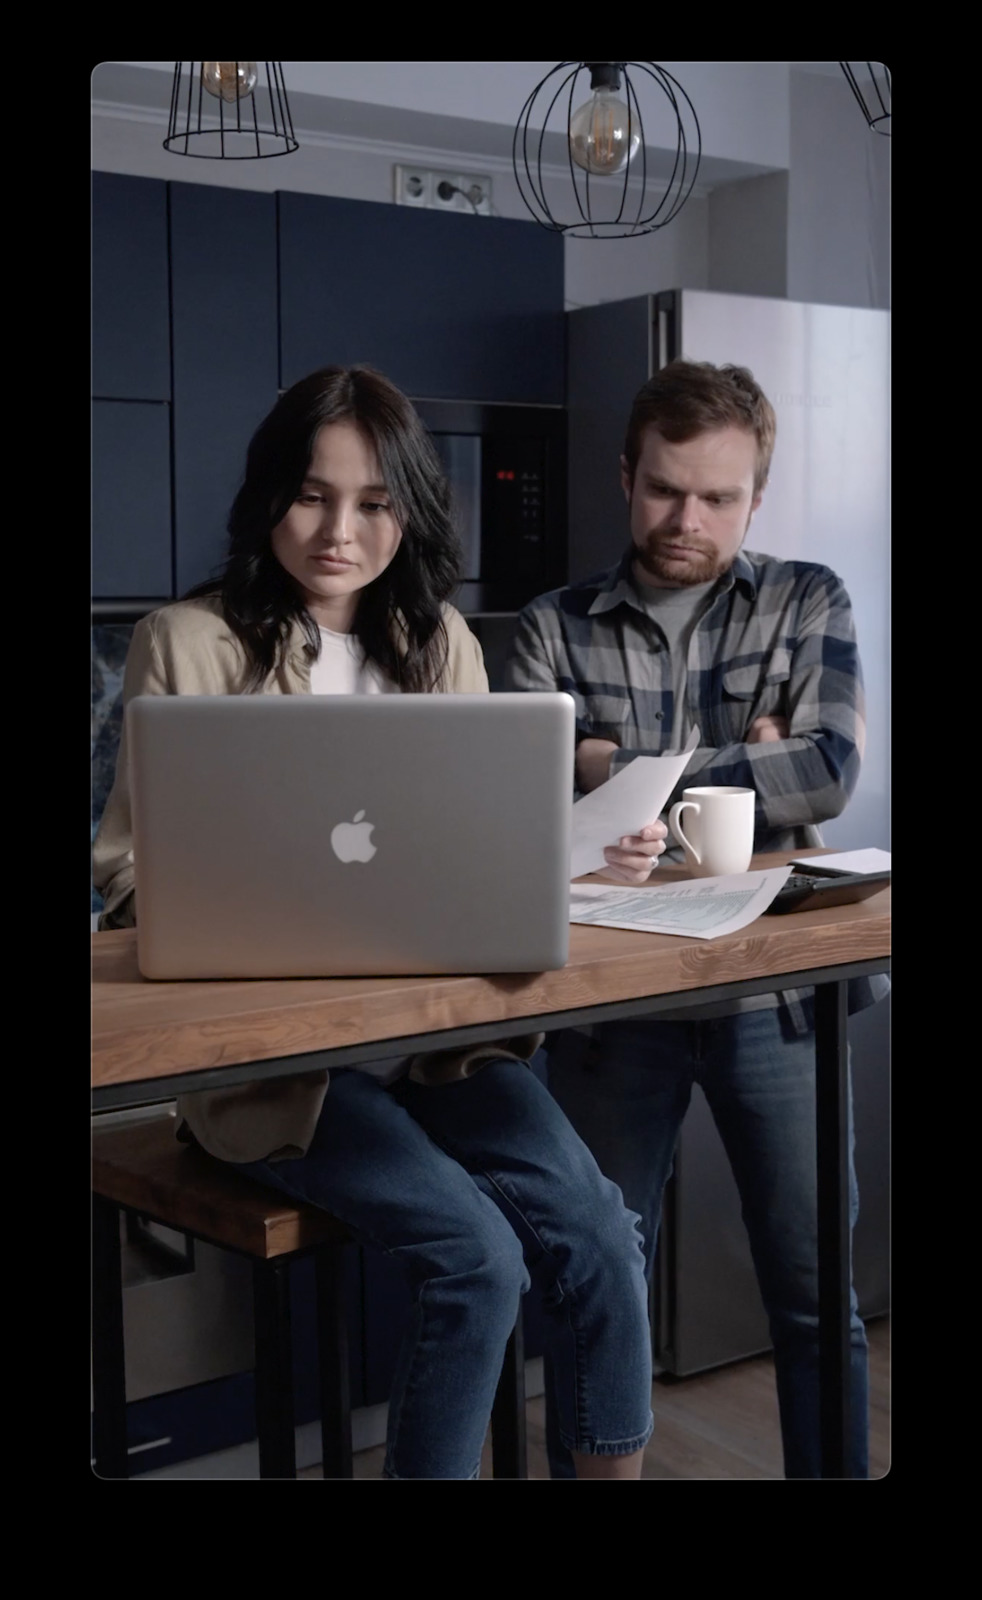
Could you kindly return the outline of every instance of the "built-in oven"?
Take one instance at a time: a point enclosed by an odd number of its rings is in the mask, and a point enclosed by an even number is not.
[[[431,435],[450,480],[465,557],[464,580],[455,604],[466,614],[513,615],[538,594],[565,583],[567,559],[566,496],[566,413],[563,407],[421,399],[413,402]]]

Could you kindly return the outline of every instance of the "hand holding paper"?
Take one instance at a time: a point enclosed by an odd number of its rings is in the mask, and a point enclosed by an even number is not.
[[[570,877],[574,878],[606,867],[604,849],[626,835],[637,836],[644,826],[657,818],[680,779],[699,740],[699,730],[694,730],[685,751],[679,755],[655,757],[639,756],[597,789],[574,804]]]
[[[666,823],[659,818],[647,823],[635,834],[621,836],[616,842],[605,847],[603,875],[607,880],[636,887],[646,884],[649,880],[667,846],[668,830]]]

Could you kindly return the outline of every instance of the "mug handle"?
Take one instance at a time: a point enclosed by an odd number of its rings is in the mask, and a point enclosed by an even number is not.
[[[669,816],[669,827],[676,840],[686,852],[690,854],[698,865],[702,865],[702,859],[699,853],[685,835],[681,827],[680,818],[683,811],[690,808],[698,813],[700,808],[697,802],[683,801],[675,804],[671,809]]]

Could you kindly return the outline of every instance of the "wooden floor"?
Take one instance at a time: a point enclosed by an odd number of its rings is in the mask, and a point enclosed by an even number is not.
[[[783,1471],[772,1357],[765,1354],[704,1374],[674,1382],[656,1381],[653,1391],[654,1431],[645,1452],[643,1477],[654,1479],[781,1479]],[[890,1333],[888,1317],[867,1324],[870,1353],[870,1478],[885,1477],[890,1465]],[[529,1400],[527,1416],[530,1479],[549,1478],[544,1446],[544,1403],[541,1397]],[[384,1445],[355,1455],[355,1479],[380,1478],[384,1454]],[[481,1477],[491,1477],[490,1444],[486,1448]],[[319,1465],[298,1474],[303,1477],[322,1477]]]

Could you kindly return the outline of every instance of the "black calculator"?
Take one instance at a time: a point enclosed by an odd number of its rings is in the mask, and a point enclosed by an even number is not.
[[[891,881],[891,870],[861,873],[828,872],[796,870],[789,877],[765,912],[778,914],[827,906],[829,907],[861,901],[877,893]]]

